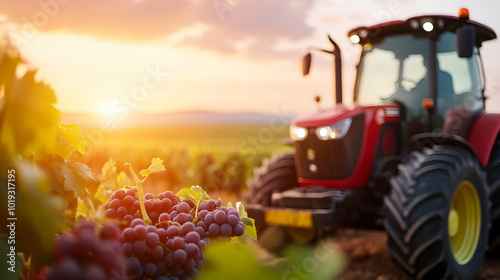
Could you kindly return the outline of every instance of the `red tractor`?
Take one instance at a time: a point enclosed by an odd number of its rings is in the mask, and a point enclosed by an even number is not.
[[[387,232],[387,247],[396,266],[411,277],[419,279],[472,279],[480,269],[485,252],[500,253],[500,115],[485,113],[485,80],[479,50],[483,43],[497,37],[491,28],[470,19],[467,9],[461,9],[458,17],[437,15],[420,16],[351,30],[348,34],[352,42],[362,47],[354,89],[354,105],[348,106],[342,104],[341,62],[340,49],[332,39],[333,51],[325,51],[335,56],[336,107],[293,120],[289,129],[295,152],[272,158],[257,169],[249,185],[250,190],[248,211],[255,219],[259,232],[278,227],[292,239],[306,242],[330,234],[340,227],[383,229]],[[303,58],[303,74],[308,75],[311,62],[311,53]]]

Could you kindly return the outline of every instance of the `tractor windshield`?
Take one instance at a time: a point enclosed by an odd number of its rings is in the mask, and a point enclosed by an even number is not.
[[[408,120],[415,120],[423,124],[427,118],[427,112],[421,105],[424,98],[430,98],[431,81],[429,66],[430,39],[426,37],[415,37],[409,34],[389,36],[372,45],[365,44],[358,71],[357,83],[355,89],[355,102],[365,105],[378,105],[388,101],[396,101],[406,106]],[[479,64],[479,53],[476,47],[472,56],[468,58],[459,58],[456,51],[456,35],[451,32],[443,32],[436,42],[436,95],[437,119],[434,128],[442,126],[444,118],[452,110],[459,108],[469,111],[475,111],[484,107],[483,86]]]
[[[427,69],[430,43],[428,38],[417,38],[408,34],[406,35],[390,36],[373,45],[365,44],[357,80],[358,84],[357,86],[356,101],[361,104],[368,105],[377,105],[385,102],[394,100],[403,103],[408,109],[409,115],[414,115],[418,114],[421,107],[421,102],[424,98],[429,97],[429,90],[428,83],[429,77]]]
[[[475,48],[473,54],[470,58],[459,58],[456,51],[456,37],[454,33],[448,32],[444,32],[436,42],[437,96],[438,115],[444,118],[449,111],[454,109],[460,107],[469,111],[476,111],[484,107],[483,90],[483,85],[479,63],[479,50]]]

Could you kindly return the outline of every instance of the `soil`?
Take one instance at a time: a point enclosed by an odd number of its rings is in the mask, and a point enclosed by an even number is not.
[[[387,280],[403,280],[410,279],[400,272],[392,265],[390,256],[385,246],[386,240],[386,234],[381,231],[374,231],[345,229],[338,231],[333,239],[349,259],[349,264],[347,270],[340,276],[339,280],[355,280],[364,279]],[[484,258],[483,267],[478,274],[475,279],[486,280],[500,279],[500,258]]]

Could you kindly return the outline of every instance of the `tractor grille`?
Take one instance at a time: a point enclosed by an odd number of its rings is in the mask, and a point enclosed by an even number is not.
[[[351,176],[356,166],[360,152],[363,139],[364,121],[364,113],[353,118],[352,124],[348,132],[343,138],[336,140],[319,140],[315,134],[315,128],[309,128],[309,133],[306,139],[302,141],[294,141],[296,152],[296,166],[299,177],[313,179],[337,180],[341,179],[345,179]]]

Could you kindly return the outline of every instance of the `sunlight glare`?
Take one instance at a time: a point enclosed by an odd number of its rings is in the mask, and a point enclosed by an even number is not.
[[[104,117],[109,117],[113,116],[117,114],[116,110],[113,110],[112,105],[112,100],[108,99],[104,100],[102,100],[98,102],[96,109],[97,112],[96,113]]]

